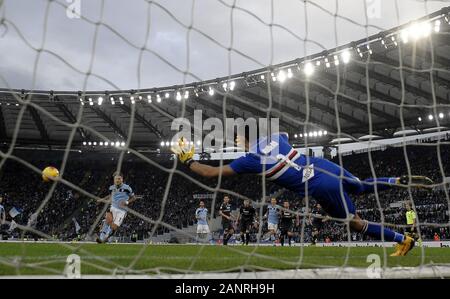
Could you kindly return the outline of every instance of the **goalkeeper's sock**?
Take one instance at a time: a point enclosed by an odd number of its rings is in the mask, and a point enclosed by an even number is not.
[[[376,224],[370,223],[366,221],[363,229],[361,233],[366,234],[379,240],[382,240],[382,236],[383,236],[385,241],[393,241],[398,243],[402,243],[406,237],[402,234],[400,234],[391,230],[386,228],[382,229],[382,228],[380,224]]]
[[[246,233],[246,245],[250,244],[249,243],[250,238],[250,234],[248,233]]]
[[[364,193],[374,193],[375,191],[375,187],[376,185],[378,191],[382,191],[390,189],[394,185],[395,185],[397,181],[397,177],[383,177],[379,178],[373,178],[367,179],[362,182],[362,188],[361,192]]]

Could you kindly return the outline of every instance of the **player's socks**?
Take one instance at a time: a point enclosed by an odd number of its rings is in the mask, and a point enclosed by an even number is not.
[[[109,237],[112,232],[112,227],[111,229],[110,225],[105,222],[104,221],[100,234],[99,238],[101,242],[106,242],[106,241]]]
[[[233,234],[226,234],[226,236],[224,238],[224,245],[227,245],[229,240],[230,240],[230,239],[232,235]]]
[[[250,244],[249,243],[250,238],[250,234],[248,233],[246,233],[246,245]]]
[[[243,246],[246,242],[245,238],[245,234],[243,233],[241,233],[241,241]]]
[[[284,236],[281,236],[280,238],[281,246],[284,246],[284,242],[285,240]]]
[[[101,231],[100,229],[100,233],[109,233],[111,229],[110,225],[104,220],[102,226]]]
[[[400,234],[391,230],[386,228],[382,229],[381,225],[379,224],[370,223],[366,221],[365,222],[365,224],[362,233],[378,239],[378,240],[382,240],[382,236],[383,236],[385,241],[393,241],[398,243],[402,243],[406,237],[402,234]]]
[[[291,245],[291,243],[292,237],[289,236],[288,239],[288,243],[290,247]]]
[[[227,243],[233,236],[233,233],[228,233],[227,239]]]
[[[111,229],[110,228],[104,232],[101,232],[100,236],[100,240],[103,242],[106,242],[110,236],[111,232]]]
[[[378,178],[373,178],[367,179],[362,182],[363,193],[374,193],[375,191],[375,187],[376,185],[378,191],[388,190],[389,189],[395,184],[396,184],[397,178],[395,177],[382,177]]]

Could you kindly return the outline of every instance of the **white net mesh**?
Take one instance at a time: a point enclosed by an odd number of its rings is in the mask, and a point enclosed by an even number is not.
[[[358,277],[383,272],[386,277],[431,277],[448,276],[449,253],[445,247],[449,238],[448,148],[449,90],[449,16],[445,1],[273,1],[98,1],[0,1],[0,87],[1,194],[4,217],[1,234],[10,240],[0,244],[5,253],[0,258],[0,275],[65,274],[67,255],[74,253],[81,255],[82,274],[126,275],[208,275],[212,272],[230,277],[264,277],[276,271],[284,277]],[[317,200],[307,192],[304,198],[267,180],[265,176],[245,176],[205,179],[195,175],[173,158],[169,150],[175,133],[170,126],[180,116],[192,122],[194,132],[205,127],[195,122],[195,111],[201,111],[203,119],[278,118],[281,130],[289,132],[291,145],[309,156],[324,156],[360,178],[372,178],[423,175],[434,180],[433,190],[417,190],[409,177],[404,187],[351,197],[361,218],[401,232],[412,230],[406,222],[405,203],[416,213],[417,248],[402,262],[389,258],[394,243],[375,239],[351,231],[349,221],[326,216],[326,212],[316,208]],[[96,204],[96,200],[106,195],[115,171],[124,172],[126,181],[138,196],[121,226],[110,239],[112,246],[92,244],[110,204]],[[233,210],[242,206],[245,199],[252,199],[258,221],[250,235],[252,247],[218,246],[223,240],[219,207],[225,194],[231,196]],[[293,229],[293,247],[287,248],[273,247],[265,217],[268,196],[291,201],[288,209],[300,218]],[[224,151],[212,153],[203,143],[208,132],[201,132],[198,138],[192,140],[198,154],[195,159],[222,168],[237,156]],[[197,235],[195,214],[200,198],[207,204],[209,225],[208,244]],[[53,183],[42,183],[40,171],[49,164],[58,168],[61,176]],[[239,233],[230,239],[231,245],[241,243]],[[171,241],[190,245],[168,246]],[[344,169],[338,177],[344,182]],[[21,242],[34,239],[42,243]],[[415,268],[391,269],[395,266]]]

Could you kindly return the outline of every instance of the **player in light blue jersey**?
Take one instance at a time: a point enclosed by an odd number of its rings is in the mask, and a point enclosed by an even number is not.
[[[269,235],[269,240],[275,241],[277,232],[278,231],[278,227],[280,212],[280,206],[277,205],[277,199],[273,197],[271,198],[271,202],[267,207],[267,211],[265,215],[264,216],[265,220],[266,218],[268,223],[268,228],[270,236]]]
[[[199,205],[199,209],[198,207],[195,212],[195,216],[197,220],[197,231],[198,239],[200,240],[204,240],[210,232],[207,220],[208,210],[205,206],[205,205],[204,201],[200,201]]]
[[[357,232],[366,234],[379,240],[392,241],[398,243],[394,256],[404,256],[414,247],[414,240],[408,236],[393,231],[377,223],[370,223],[357,215],[355,207],[350,197],[351,194],[362,194],[385,190],[394,186],[405,186],[409,184],[416,187],[425,188],[431,188],[433,183],[429,178],[422,176],[410,176],[378,178],[373,178],[362,181],[340,166],[325,159],[306,156],[301,154],[288,143],[288,134],[278,133],[260,138],[254,142],[249,143],[246,132],[245,136],[238,136],[237,141],[238,145],[245,148],[247,154],[227,165],[214,167],[193,160],[194,148],[185,149],[186,140],[182,138],[172,149],[182,163],[198,175],[209,178],[221,176],[223,177],[241,174],[255,174],[264,175],[266,179],[294,192],[303,197],[307,194],[317,199],[326,213],[332,217],[348,223],[351,230]]]
[[[113,177],[114,179],[114,184],[109,187],[109,194],[105,197],[97,201],[100,202],[111,203],[110,211],[107,212],[98,238],[97,239],[97,243],[105,243],[112,234],[120,227],[126,216],[127,210],[128,205],[137,200],[131,187],[123,182],[123,174],[119,173],[115,173]]]

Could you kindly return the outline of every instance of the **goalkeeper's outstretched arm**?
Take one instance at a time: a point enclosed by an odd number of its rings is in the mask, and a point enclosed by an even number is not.
[[[237,175],[234,171],[229,165],[225,165],[217,167],[212,166],[203,164],[199,162],[193,160],[194,152],[194,145],[189,149],[184,149],[186,142],[182,137],[176,145],[171,148],[172,152],[177,155],[179,161],[186,165],[190,170],[199,175],[203,177],[211,178],[220,176],[220,175],[224,176],[228,176]]]
[[[237,175],[229,165],[224,165],[221,167],[216,167],[204,164],[194,161],[188,165],[190,170],[199,175],[204,177],[211,178],[220,176],[220,175],[224,176],[228,176]]]

